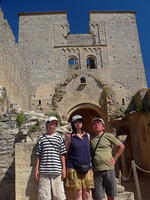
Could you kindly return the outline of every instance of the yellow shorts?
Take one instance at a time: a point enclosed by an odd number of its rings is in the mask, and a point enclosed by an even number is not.
[[[89,189],[94,188],[93,172],[94,171],[90,170],[85,174],[81,174],[74,169],[67,169],[67,175],[65,183],[65,186],[72,189]]]

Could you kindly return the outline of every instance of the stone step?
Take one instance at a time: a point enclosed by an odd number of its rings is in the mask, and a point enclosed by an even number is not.
[[[118,194],[119,193],[123,193],[125,190],[125,188],[121,185],[117,185]]]
[[[122,193],[118,193],[118,197],[115,198],[115,200],[134,200],[134,194],[131,192],[126,191]],[[107,198],[105,198],[102,200],[107,200]]]
[[[134,200],[134,193],[133,192],[125,191],[125,188],[121,185],[118,184],[118,179],[116,179],[117,185],[118,195],[119,196],[114,199],[117,200]],[[106,198],[102,200],[107,200],[107,198]]]
[[[118,193],[118,198],[117,196],[116,200],[134,200],[134,193],[132,192],[126,191],[122,193]]]

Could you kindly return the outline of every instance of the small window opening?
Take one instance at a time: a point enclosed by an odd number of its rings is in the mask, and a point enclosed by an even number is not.
[[[77,64],[77,60],[74,58],[70,58],[68,61],[68,65],[76,65]]]
[[[126,100],[122,99],[122,105],[125,105],[125,101]]]
[[[75,68],[73,69],[78,69],[78,61],[77,57],[72,57],[68,60],[68,64],[69,66]]]
[[[95,59],[90,57],[90,58],[87,59],[87,68],[91,69],[95,69],[96,68]]]
[[[39,105],[41,105],[41,100],[39,100]]]
[[[80,83],[86,83],[86,78],[85,77],[81,77],[80,79]]]

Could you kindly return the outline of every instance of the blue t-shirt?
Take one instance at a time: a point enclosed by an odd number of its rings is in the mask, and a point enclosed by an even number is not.
[[[69,148],[68,153],[67,168],[74,168],[75,163],[82,164],[90,165],[89,166],[90,169],[91,165],[91,161],[90,152],[90,148],[89,139],[87,134],[86,133],[83,137],[83,139],[80,138],[76,135],[75,135],[71,137],[71,142]]]

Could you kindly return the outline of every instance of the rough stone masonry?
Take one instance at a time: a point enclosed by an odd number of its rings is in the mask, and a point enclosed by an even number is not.
[[[26,128],[22,134],[16,122],[18,110],[31,111],[35,110],[42,113],[55,112],[59,113],[62,119],[69,121],[74,114],[81,114],[85,120],[85,126],[87,131],[91,131],[90,122],[93,117],[102,117],[105,121],[108,129],[111,129],[111,123],[116,119],[124,117],[128,113],[137,111],[135,106],[132,103],[133,97],[141,89],[147,87],[137,29],[135,12],[131,11],[94,11],[90,12],[89,21],[89,33],[85,34],[70,34],[69,25],[66,12],[51,12],[19,13],[19,34],[18,43],[16,43],[14,36],[7,21],[4,18],[3,13],[0,9],[0,83],[2,92],[0,98],[0,176],[0,196],[2,200],[11,200],[15,199],[15,175],[16,177],[16,184],[17,200],[22,200],[26,199],[35,200],[36,196],[36,187],[32,189],[32,173],[33,168],[32,157],[34,143],[27,139],[24,143],[20,141],[24,141]],[[125,125],[130,125],[130,123],[126,124],[124,120],[116,124],[116,129],[120,132]],[[132,193],[129,193],[120,199],[133,199]],[[145,124],[146,130],[144,134],[149,132],[147,120]],[[128,138],[132,140],[131,134],[135,135],[133,129]],[[29,124],[32,124],[34,120],[28,120]],[[142,109],[141,98],[139,109]],[[134,147],[134,141],[129,141]],[[20,107],[13,107],[16,103]],[[14,151],[16,143],[16,152]],[[25,167],[21,168],[22,164]],[[17,163],[15,168],[15,162]]]

